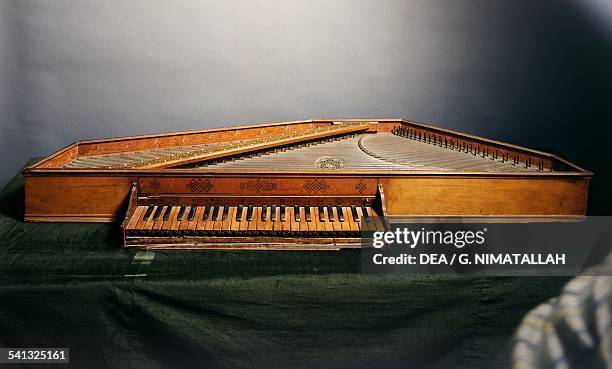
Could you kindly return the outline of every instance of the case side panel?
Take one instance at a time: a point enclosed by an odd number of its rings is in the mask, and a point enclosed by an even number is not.
[[[382,179],[385,191],[388,215],[421,216],[582,216],[586,214],[589,179],[584,177],[570,178],[566,177],[556,178],[490,178],[468,177],[409,177]]]
[[[132,182],[128,176],[64,176],[37,174],[25,176],[25,211],[24,220],[29,221],[70,222],[111,222],[119,219],[124,213]]]

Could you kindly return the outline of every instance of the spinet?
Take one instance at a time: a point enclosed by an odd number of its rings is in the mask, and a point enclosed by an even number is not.
[[[397,216],[424,217],[482,216],[533,219],[568,219],[585,216],[591,173],[555,155],[480,137],[400,119],[344,120],[310,120],[77,142],[24,169],[26,221],[112,222],[120,220],[124,247],[232,249],[299,249],[316,250],[360,247],[361,233],[385,228],[383,217]]]

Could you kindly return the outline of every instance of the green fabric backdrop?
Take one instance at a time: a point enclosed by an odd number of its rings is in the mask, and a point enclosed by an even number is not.
[[[119,249],[119,224],[23,223],[23,179],[18,174],[0,194],[0,347],[70,347],[72,368],[467,368],[507,368],[512,336],[522,317],[528,310],[558,293],[568,278],[471,278],[389,276],[377,277],[360,274],[360,257],[357,251],[327,252],[264,252],[182,251],[146,253]],[[46,364],[33,364],[25,367],[44,368]]]

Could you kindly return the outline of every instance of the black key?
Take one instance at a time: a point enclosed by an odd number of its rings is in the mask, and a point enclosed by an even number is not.
[[[209,206],[205,206],[204,212],[203,215],[203,220],[207,220],[208,219],[210,215],[211,207]]]
[[[186,206],[185,205],[181,205],[177,218],[178,221],[182,221],[184,214],[186,210]]]
[[[265,222],[266,220],[267,222],[267,205],[262,205],[261,217],[261,221]]]
[[[158,220],[162,212],[163,206],[164,205],[160,205],[162,204],[158,205],[156,210],[153,216],[153,220],[156,221]]]
[[[213,208],[211,217],[211,221],[216,221],[218,220],[219,210],[219,206],[215,205],[213,205]]]
[[[192,205],[188,214],[188,220],[193,222],[197,207],[198,206]]]
[[[282,221],[286,221],[286,205],[281,205],[280,208],[280,220]]]
[[[345,219],[344,218],[343,208],[339,205],[337,205],[336,210],[337,210],[338,218],[340,222],[344,222]]]
[[[240,204],[238,207],[236,215],[236,221],[241,221],[243,214],[244,205]]]
[[[324,206],[318,206],[319,214],[319,220],[320,222],[324,222],[325,221]]]
[[[163,223],[164,222],[169,220],[169,217],[173,206],[171,205],[173,204],[168,204],[170,205],[166,206],[166,209],[162,218]]]
[[[295,205],[294,208],[294,216],[295,222],[300,222],[301,220],[300,211],[300,207],[299,205]]]
[[[226,221],[228,217],[229,207],[230,206],[224,206],[223,212],[222,215],[222,221]]]
[[[370,215],[369,217],[367,209],[366,207],[362,205],[361,207],[363,214],[364,221],[369,222],[370,220]]]
[[[253,205],[248,205],[247,214],[247,221],[252,221],[253,219]]]
[[[154,209],[155,209],[155,205],[149,205],[145,213],[145,215],[143,219],[145,221],[147,221],[150,217]]]
[[[311,211],[309,206],[307,205],[305,205],[305,218],[307,222],[311,222],[312,220],[311,215]]]
[[[271,208],[271,213],[270,218],[272,222],[275,222],[276,220],[276,205],[272,205]]]
[[[355,222],[359,222],[360,220],[359,215],[356,209],[356,207],[355,205],[351,205],[351,210],[353,218]]]
[[[327,206],[328,216],[328,217],[331,222],[335,222],[335,218],[333,210],[333,206],[329,205]]]

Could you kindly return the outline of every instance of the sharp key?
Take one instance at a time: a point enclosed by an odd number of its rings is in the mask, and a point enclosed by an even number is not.
[[[161,230],[162,224],[163,226],[163,221],[161,218],[161,214],[164,207],[164,205],[160,204],[155,211],[153,217],[152,216],[153,221],[153,225],[151,229],[152,230]]]
[[[249,222],[246,219],[246,211],[244,211],[244,205],[243,207],[243,211],[241,216],[241,220],[238,223],[238,231],[242,232],[243,231],[247,231]]]
[[[205,208],[204,206],[196,206],[197,210],[196,210],[194,223],[195,225],[192,230],[199,231],[204,229],[205,227],[205,222],[203,219],[203,215]]]
[[[218,205],[214,205],[212,206],[212,210],[211,221],[213,221],[213,222],[217,220],[218,220],[219,211],[219,207]]]
[[[330,233],[334,231],[334,221],[333,223],[330,219],[330,215],[328,213],[326,217],[327,219],[327,221],[322,222],[323,228],[325,232],[329,232]],[[327,210],[325,206],[321,206],[320,208],[321,210],[319,211],[327,212]],[[333,217],[333,212],[332,215]]]
[[[358,215],[357,209],[355,205],[351,205],[351,214],[352,212],[353,219],[355,222],[359,222],[360,220],[359,213]]]
[[[311,214],[311,210],[309,205],[305,205],[305,216],[306,222],[311,222],[312,220]]]
[[[294,208],[294,214],[295,222],[301,222],[300,210],[300,206],[299,205],[295,205]]]
[[[180,207],[178,206],[172,206],[172,211],[170,215],[170,219],[168,223],[168,228],[167,230],[174,232],[178,231],[180,223],[177,219],[178,214]]]
[[[215,205],[210,205],[204,215],[204,221],[205,219],[204,225],[204,229],[205,231],[209,231],[213,229],[214,221],[213,215],[214,211]]]
[[[363,213],[363,217],[366,222],[369,222],[371,220],[369,214],[368,216],[368,211],[366,206],[362,205],[361,208]]]
[[[236,221],[239,222],[240,222],[243,216],[244,205],[240,204],[237,209],[236,216]]]
[[[181,205],[177,218],[178,221],[182,221],[184,214],[186,210],[186,206],[185,205]]]
[[[247,221],[249,221],[249,222],[253,220],[253,206],[251,203],[249,206],[248,204],[247,217]]]
[[[156,221],[158,220],[161,214],[163,207],[163,205],[161,204],[159,205],[158,205],[156,210],[153,216],[153,220]]]
[[[259,231],[265,231],[266,226],[267,222],[264,220],[268,217],[263,214],[267,212],[267,206],[265,209],[263,206],[259,206],[254,208],[254,218],[256,221],[256,230]]]
[[[344,209],[340,206],[336,206],[336,212],[339,223],[338,221],[339,226],[340,224],[341,230],[342,232],[346,232],[350,231],[350,225],[344,213]]]
[[[185,217],[185,212],[187,212],[187,206],[185,205],[183,205],[184,210],[182,210],[183,214],[179,214],[179,217],[181,218],[178,219],[180,222],[178,229],[179,231],[183,231],[187,229],[187,226],[189,222]]]
[[[345,219],[348,226],[348,230],[353,232],[357,232],[359,231],[358,224],[359,223],[355,222],[349,207],[345,207],[343,210],[347,215]]]
[[[188,219],[189,221],[193,221],[194,219],[197,208],[198,207],[194,204],[193,203],[188,214]]]
[[[271,211],[271,219],[275,219],[271,222],[270,222],[272,226],[271,230],[275,232],[280,232],[284,229],[283,228],[284,223],[279,221],[279,217],[277,213],[276,215],[276,212],[272,212],[272,208]],[[278,209],[278,207],[275,208]]]
[[[222,216],[222,221],[226,221],[228,217],[229,206],[224,206]]]
[[[225,231],[230,231],[232,222],[234,220],[235,216],[235,207],[225,206],[224,209],[225,218],[222,221],[222,230]]]
[[[333,206],[329,205],[328,206],[327,208],[329,221],[334,222],[335,222],[335,218],[333,210]]]
[[[309,223],[305,221],[305,208],[304,206],[300,206],[299,208],[300,222],[296,224],[298,224],[298,230],[301,232],[307,232]]]
[[[173,204],[168,204],[166,207],[166,209],[163,215],[162,220],[165,222],[169,220],[169,217],[173,206],[171,205]]]
[[[151,204],[152,205],[149,205],[145,213],[143,220],[146,221],[148,220],[152,213],[155,208],[155,205]]]
[[[217,208],[217,212],[216,214],[215,221],[221,221],[222,213],[225,207],[221,205],[219,205],[215,208]]]
[[[271,207],[269,209],[265,204],[263,208],[262,206],[262,216],[264,227],[263,225],[263,230],[268,231],[272,231],[273,229],[274,223],[270,220],[272,216]],[[268,211],[270,211],[270,213],[268,216]]]
[[[217,206],[217,214],[216,218],[214,218],[215,221],[213,225],[213,230],[216,231],[221,231],[222,229],[223,221],[221,220],[221,216],[224,208],[226,207],[224,205],[222,210],[221,207],[222,206]]]
[[[295,207],[288,207],[286,211],[287,211],[287,221],[286,223],[288,227],[287,228],[290,232],[294,232],[299,231],[299,223],[295,221],[294,212]]]
[[[287,219],[287,213],[290,211],[283,205],[281,205],[281,210],[280,208],[281,213],[280,217],[281,221],[279,223],[280,227],[279,227],[282,232],[292,231],[291,230],[291,219]]]
[[[318,206],[319,220],[321,222],[325,222],[324,206]]]
[[[336,208],[337,210],[338,218],[340,222],[344,222],[345,221],[344,217],[343,208],[339,205],[338,204]]]
[[[189,215],[191,215],[193,211],[193,217],[190,218],[188,217],[189,222],[187,230],[191,231],[195,231],[199,220],[201,216],[201,213],[202,209],[195,204],[192,204],[192,206],[190,209]]]
[[[329,224],[330,222],[331,227],[334,232],[338,232],[342,231],[342,224],[338,220],[337,214],[334,214],[334,206],[329,206],[327,207],[328,213],[328,217],[330,220]]]
[[[248,223],[248,230],[250,231],[254,231],[258,230],[258,221],[259,207],[253,207],[252,214],[251,218]]]
[[[176,226],[177,222],[176,220],[176,216],[178,212],[178,207],[170,205],[168,205],[168,209],[167,213],[168,217],[167,222],[165,219],[162,228],[162,230],[167,231],[171,231],[176,230]],[[165,213],[164,218],[166,215]]]
[[[208,219],[210,215],[211,207],[209,206],[205,206],[204,212],[203,214],[203,218],[201,219],[205,220],[209,220]]]
[[[271,208],[270,220],[273,222],[277,221],[276,220],[276,209],[277,209],[276,205],[272,205]]]
[[[360,231],[364,231],[366,232],[370,230],[369,223],[365,222],[364,219],[362,210],[361,206],[357,206],[356,208],[360,221],[355,223],[359,224]]]
[[[319,220],[318,207],[315,206],[310,209],[311,213],[312,222],[308,224],[309,231],[312,232],[317,232],[321,231],[324,226],[324,225],[319,222]]]

